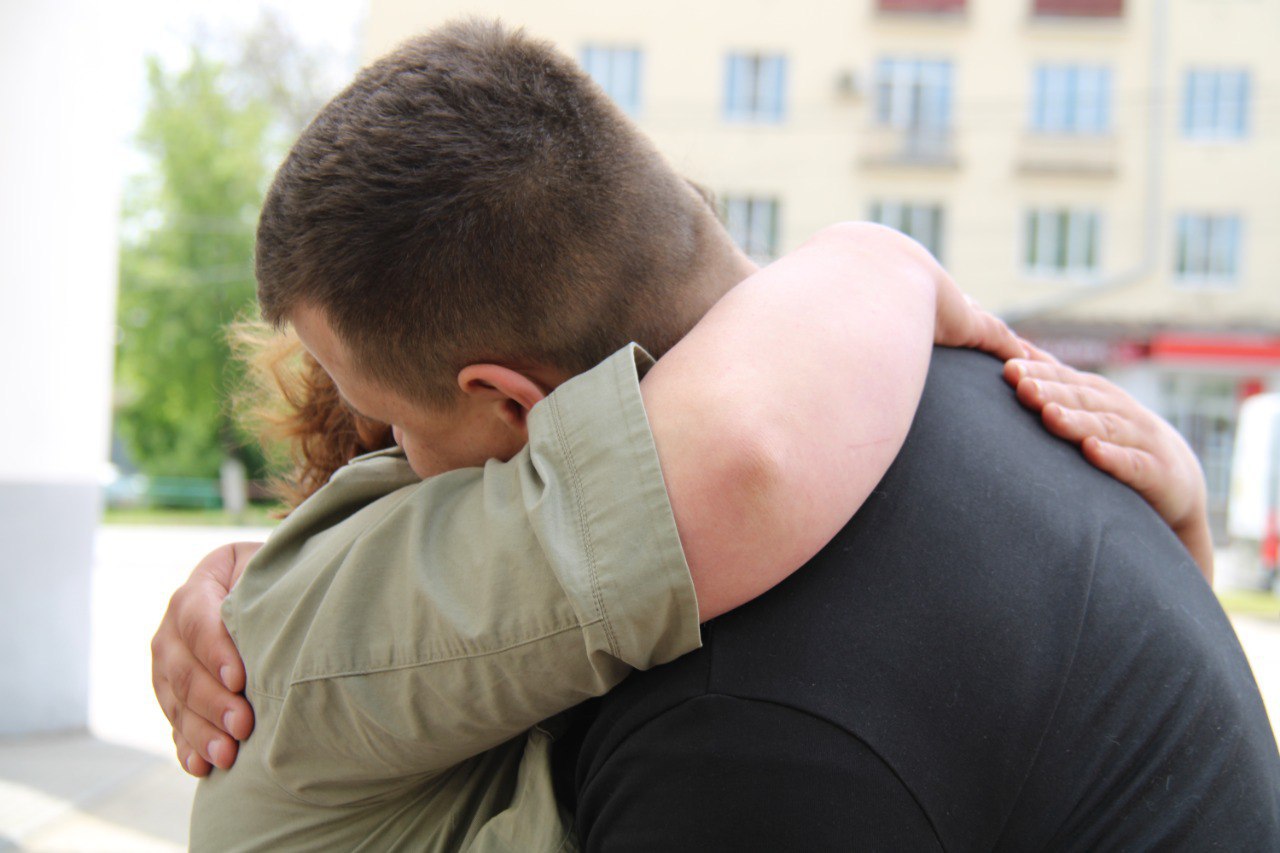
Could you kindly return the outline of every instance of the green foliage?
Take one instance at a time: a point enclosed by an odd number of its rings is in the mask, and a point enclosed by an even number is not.
[[[228,322],[256,312],[252,254],[257,215],[270,176],[285,150],[336,87],[342,59],[327,50],[304,48],[277,14],[267,12],[249,30],[199,37],[185,69],[168,71],[154,58],[147,61],[149,106],[135,140],[145,168],[127,187],[122,222],[118,327],[116,429],[141,472],[156,476],[216,477],[222,460],[231,455],[246,463],[251,478],[264,476],[264,457],[254,441],[237,428],[229,399],[242,380],[240,365],[230,352],[225,330]]]
[[[271,113],[262,99],[235,95],[226,67],[196,50],[185,70],[167,73],[153,57],[148,64],[149,106],[136,140],[150,170],[127,186],[124,211],[120,270],[117,428],[141,470],[154,475],[216,476],[222,459],[230,454],[243,459],[255,474],[262,468],[261,455],[238,434],[227,401],[238,374],[223,330],[231,320],[255,309],[255,291],[252,261],[255,223],[269,174]]]

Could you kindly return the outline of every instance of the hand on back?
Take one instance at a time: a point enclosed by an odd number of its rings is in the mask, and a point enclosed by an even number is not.
[[[196,566],[186,583],[175,592],[152,643],[153,686],[158,702],[173,727],[173,738],[180,763],[194,776],[206,776],[214,766],[227,769],[235,760],[239,741],[248,737],[253,728],[253,710],[242,695],[246,674],[238,652],[220,617],[220,605],[262,543],[244,542],[225,545],[210,553]]]
[[[1136,490],[1159,514],[1184,543],[1211,584],[1213,576],[1213,551],[1206,511],[1206,486],[1199,462],[1181,435],[1169,424],[1104,377],[1069,368],[1050,355],[1028,344],[1028,358],[1008,360],[1003,374],[1025,406],[1040,413],[1044,425],[1052,434],[1079,445],[1088,462]]]

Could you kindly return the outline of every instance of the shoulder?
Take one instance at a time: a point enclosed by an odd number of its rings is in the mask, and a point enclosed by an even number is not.
[[[414,541],[412,528],[423,514],[409,511],[426,500],[441,504],[441,496],[458,487],[450,482],[469,482],[468,472],[424,482],[414,474],[401,453],[394,449],[361,456],[337,471],[330,481],[284,519],[253,559],[223,607],[223,617],[244,658],[250,677],[250,690],[281,697],[296,677],[314,675],[323,669],[338,672],[355,670],[369,651],[366,644],[343,641],[354,629],[369,630],[368,611],[374,598],[384,603],[390,596],[374,593],[406,581],[386,568],[394,562],[394,548]],[[363,560],[348,559],[358,552]]]

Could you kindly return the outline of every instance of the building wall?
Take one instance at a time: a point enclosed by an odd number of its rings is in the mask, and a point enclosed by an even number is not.
[[[1083,366],[1109,372],[1186,432],[1208,471],[1216,521],[1225,509],[1226,487],[1215,475],[1229,465],[1236,398],[1253,391],[1280,388],[1280,286],[1280,17],[1280,0],[1054,0],[1058,9],[1121,10],[1119,15],[1036,15],[1033,0],[790,2],[771,0],[680,2],[656,0],[637,8],[585,2],[372,0],[365,55],[373,58],[409,35],[463,14],[496,16],[554,41],[575,57],[586,43],[629,45],[643,50],[643,95],[636,119],[680,170],[720,194],[774,197],[781,203],[776,253],[788,251],[830,221],[869,218],[875,200],[941,205],[945,213],[941,258],[964,288],[1023,328],[1085,355]],[[948,61],[952,67],[951,131],[920,157],[910,136],[876,124],[876,66],[887,57]],[[1035,68],[1047,63],[1105,66],[1111,74],[1110,130],[1096,135],[1048,135],[1031,130]],[[1101,218],[1096,272],[1069,277],[1032,274],[1024,262],[1027,211],[1061,207],[1097,210]],[[1247,129],[1238,139],[1189,139],[1182,130],[1185,76],[1191,68],[1247,69],[1250,84]],[[724,119],[726,55],[733,50],[786,55],[790,61],[785,120],[775,124],[737,124]],[[1176,218],[1183,213],[1239,216],[1242,227],[1237,273],[1231,282],[1199,286],[1175,279]],[[1160,354],[1162,335],[1204,332],[1241,338],[1245,345],[1201,356]],[[886,11],[914,6],[948,10],[937,12]]]
[[[124,64],[102,35],[110,11],[87,0],[61,0],[40,4],[0,4],[0,105],[7,122],[0,144],[0,286],[4,309],[0,317],[0,385],[5,391],[6,417],[0,419],[0,668],[0,736],[82,728],[87,724],[88,696],[90,570],[103,469],[106,465],[114,317],[120,167],[116,143],[123,135]]]
[[[946,211],[945,263],[968,290],[994,309],[1038,313],[1064,299],[1079,302],[1050,312],[1057,318],[1280,327],[1280,241],[1266,238],[1280,226],[1280,60],[1273,47],[1280,34],[1280,4],[1273,0],[1128,0],[1119,17],[1045,17],[1032,14],[1030,2],[967,2],[959,13],[882,12],[880,2],[651,2],[642,15],[612,5],[569,0],[550,4],[521,0],[419,3],[406,0],[373,0],[365,54],[374,57],[407,35],[462,14],[494,15],[551,39],[575,56],[587,42],[636,45],[644,51],[643,106],[636,119],[683,172],[719,192],[778,197],[781,203],[779,251],[786,251],[831,220],[866,217],[874,199],[940,203]],[[889,56],[945,59],[953,63],[953,158],[945,164],[892,164],[895,140],[874,122],[875,62]],[[1106,65],[1112,72],[1112,132],[1097,138],[1046,137],[1029,132],[1033,68],[1044,61]],[[1087,284],[1028,274],[1023,267],[1023,228],[1027,208],[1065,205],[1097,209],[1102,215],[1100,270]],[[1209,142],[1184,139],[1180,131],[1184,73],[1191,66],[1248,68],[1252,77],[1250,128],[1243,139]],[[1238,282],[1228,287],[1196,288],[1172,282],[1175,216],[1181,211],[1240,214],[1244,227]],[[725,56],[732,50],[780,53],[789,57],[787,116],[780,124],[737,125],[723,119]]]

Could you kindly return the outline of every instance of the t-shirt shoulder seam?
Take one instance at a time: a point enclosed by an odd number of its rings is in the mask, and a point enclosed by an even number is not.
[[[624,737],[629,738],[655,723],[664,716],[686,706],[705,699],[728,699],[743,703],[774,706],[810,718],[838,731],[861,744],[876,757],[902,786],[927,822],[940,847],[945,848],[937,824],[916,793],[895,766],[875,747],[855,732],[825,716],[808,709],[784,701],[746,696],[708,687],[694,695],[688,696],[654,713],[630,729]],[[605,766],[612,760],[616,747],[605,761]]]
[[[1072,677],[1092,603],[1092,595],[1095,582],[1098,560],[1105,531],[1097,534],[1094,543],[1093,551],[1089,559],[1089,577],[1080,618],[1072,644],[1070,657],[1058,686],[1058,690],[1051,710],[1047,716],[1038,740],[1027,764],[1024,775],[1011,799],[999,832],[995,837],[996,842],[993,846],[998,847],[1002,844],[1009,821],[1017,809],[1024,789],[1032,771],[1039,760],[1042,749],[1061,707],[1067,686]]]

